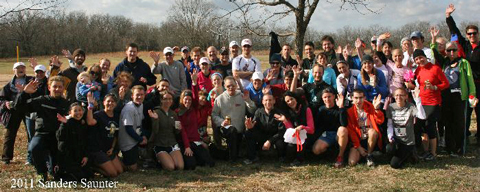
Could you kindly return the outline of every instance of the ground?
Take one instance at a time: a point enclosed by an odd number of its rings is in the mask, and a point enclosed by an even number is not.
[[[124,191],[142,191],[146,190],[159,191],[480,191],[480,162],[475,140],[471,137],[465,157],[453,158],[441,153],[436,162],[423,162],[397,170],[390,168],[387,159],[380,158],[378,166],[371,168],[364,164],[340,169],[333,169],[333,157],[311,157],[303,167],[291,167],[277,163],[273,154],[263,155],[260,163],[246,166],[240,163],[231,163],[219,161],[214,168],[200,167],[193,171],[183,171],[169,172],[156,169],[141,170],[135,173],[125,173],[112,181],[118,181],[117,189]],[[15,158],[10,165],[0,165],[0,191],[10,190],[13,184],[19,185],[18,179],[30,181],[35,178],[35,172],[33,167],[25,164],[27,141],[25,129],[22,124],[18,134],[15,151]],[[12,77],[11,68],[16,59],[0,59],[0,85],[4,85]],[[108,57],[113,61],[112,70],[122,57],[122,53],[87,55],[87,65],[97,62],[102,57]],[[262,53],[259,59],[263,61],[262,70],[266,68],[267,55]],[[4,128],[0,126],[0,143],[3,143]],[[147,62],[151,62],[146,52],[142,52],[143,57]],[[40,64],[44,64],[48,57],[39,57]],[[472,132],[476,131],[476,122],[472,121]],[[33,190],[43,190],[34,183]],[[98,180],[106,180],[101,177],[97,177]],[[23,57],[21,61],[27,61]]]

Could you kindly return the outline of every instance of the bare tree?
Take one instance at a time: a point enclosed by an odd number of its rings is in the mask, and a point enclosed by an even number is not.
[[[231,15],[237,12],[240,12],[242,16],[242,25],[249,30],[250,33],[262,36],[268,36],[268,34],[260,33],[256,30],[259,26],[263,26],[270,22],[278,21],[292,14],[295,16],[295,31],[286,31],[279,34],[280,37],[285,36],[294,36],[295,46],[298,54],[302,57],[303,51],[303,45],[306,32],[312,16],[317,8],[320,0],[300,0],[295,4],[285,0],[242,0],[244,1],[236,0],[227,0],[235,5],[234,9],[227,12],[224,16]],[[341,0],[340,9],[353,9],[363,14],[362,10],[365,10],[369,12],[378,12],[375,10],[371,10],[368,6],[367,0]],[[266,17],[260,19],[258,14],[253,17],[251,13],[259,9],[262,9],[262,15],[266,15]],[[272,12],[265,7],[274,7],[279,9]],[[327,2],[331,2],[327,0]]]
[[[0,4],[0,20],[2,20],[9,15],[13,13],[16,13],[26,11],[36,11],[45,10],[56,7],[61,4],[65,3],[68,0],[19,0],[21,1],[14,3],[16,4],[12,4],[7,0],[1,0],[4,2]]]

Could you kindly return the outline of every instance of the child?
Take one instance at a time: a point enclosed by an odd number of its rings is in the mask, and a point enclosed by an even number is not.
[[[95,100],[99,101],[100,99],[100,95],[101,85],[96,82],[92,80],[92,76],[87,72],[81,72],[77,77],[78,82],[76,88],[76,95],[77,101],[84,103],[87,103],[87,96],[88,92],[92,91],[94,96]]]
[[[206,91],[202,90],[198,92],[198,111],[197,116],[199,128],[198,127],[198,132],[199,132],[202,139],[205,143],[209,143],[210,140],[207,131],[208,117],[211,115],[212,111],[212,105],[207,101],[208,94]]]
[[[394,91],[393,95],[395,99],[395,103],[390,104],[387,109],[386,116],[388,119],[388,130],[387,128],[388,135],[389,145],[387,145],[387,153],[391,153],[393,156],[390,163],[391,167],[396,169],[401,167],[405,162],[407,160],[412,157],[415,147],[414,119],[417,114],[417,110],[414,104],[407,102],[407,91],[402,88],[398,88]],[[394,54],[394,60],[395,58],[395,52]]]
[[[225,90],[223,86],[223,78],[221,74],[217,72],[215,72],[210,77],[212,81],[213,87],[209,93],[207,99],[211,102],[211,106],[213,106],[215,99],[218,95],[221,95],[224,91]]]
[[[58,142],[58,167],[56,167],[56,175],[60,178],[69,181],[79,181],[84,178],[89,178],[91,174],[89,172],[86,166],[88,161],[87,152],[87,124],[83,118],[84,111],[80,103],[76,102],[70,105],[69,114],[70,118],[68,120],[64,117],[60,115],[57,116],[58,120],[62,123],[59,129],[56,133],[56,137]]]

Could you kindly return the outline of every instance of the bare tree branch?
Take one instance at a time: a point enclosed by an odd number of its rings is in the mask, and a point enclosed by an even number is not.
[[[69,0],[24,0],[12,7],[7,7],[9,3],[7,2],[9,1],[5,1],[5,4],[1,6],[3,10],[0,13],[0,19],[2,19],[10,14],[19,12],[28,11],[38,11],[45,10],[56,7],[61,4],[62,4]]]

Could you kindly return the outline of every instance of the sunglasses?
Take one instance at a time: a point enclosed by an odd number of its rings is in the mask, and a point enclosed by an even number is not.
[[[273,62],[269,64],[273,65],[272,66],[281,64],[278,62]]]
[[[251,46],[249,45],[245,45],[242,47],[247,48],[251,48]]]
[[[477,35],[478,32],[469,32],[471,33],[467,33],[467,35],[472,36],[473,35]]]
[[[449,52],[453,52],[451,51],[455,52],[458,50],[456,49],[448,49],[445,51]]]

